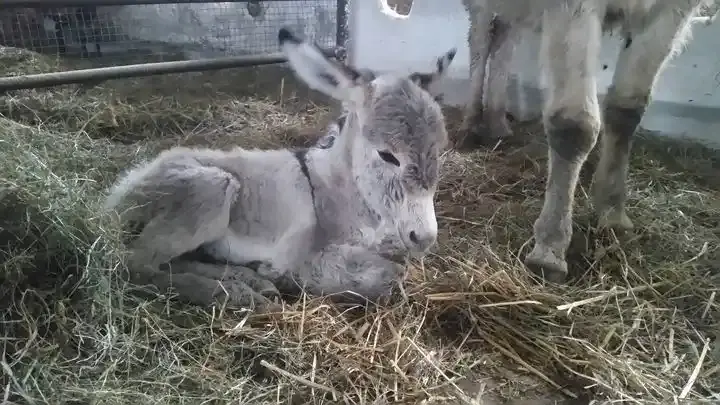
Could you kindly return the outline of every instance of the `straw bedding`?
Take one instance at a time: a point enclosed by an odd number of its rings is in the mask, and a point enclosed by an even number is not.
[[[641,404],[710,403],[720,402],[720,309],[716,295],[720,284],[720,182],[717,173],[720,154],[696,145],[641,136],[635,145],[631,171],[629,212],[637,228],[632,234],[597,233],[586,195],[590,176],[585,175],[578,193],[573,240],[569,255],[572,275],[565,286],[542,285],[530,279],[520,262],[530,247],[533,223],[542,205],[546,151],[539,125],[518,126],[515,144],[471,153],[448,152],[437,202],[441,233],[436,253],[412,265],[402,292],[391,302],[376,309],[346,308],[312,297],[284,304],[281,312],[258,315],[239,307],[196,308],[165,296],[140,298],[119,278],[125,255],[118,226],[99,212],[104,190],[127,165],[172,145],[256,146],[267,147],[306,144],[330,117],[323,99],[303,88],[278,66],[108,82],[93,88],[74,86],[12,92],[0,97],[0,282],[1,397],[10,404],[194,404],[414,403],[540,404],[637,403]],[[34,53],[4,49],[0,53],[2,75],[66,68]],[[448,127],[455,128],[457,111],[448,111]]]

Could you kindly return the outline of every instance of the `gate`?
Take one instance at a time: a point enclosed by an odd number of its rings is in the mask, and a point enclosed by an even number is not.
[[[104,80],[174,73],[193,72],[279,63],[286,60],[277,50],[277,32],[281,26],[286,26],[318,43],[326,54],[340,59],[344,59],[347,36],[347,0],[233,0],[222,2],[203,0],[1,0],[0,5],[0,46],[29,49],[44,54],[55,54],[63,58],[73,58],[87,61],[92,68],[0,78],[0,91],[88,82],[96,83]]]

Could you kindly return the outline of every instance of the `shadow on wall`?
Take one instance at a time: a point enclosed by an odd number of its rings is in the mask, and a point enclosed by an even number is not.
[[[412,7],[413,0],[386,0],[386,3],[390,9],[394,10],[397,13],[401,15],[408,15]]]

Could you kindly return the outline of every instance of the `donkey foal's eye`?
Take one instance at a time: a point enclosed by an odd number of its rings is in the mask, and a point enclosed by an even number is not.
[[[382,160],[383,160],[388,163],[390,163],[396,166],[400,166],[400,162],[398,160],[392,153],[385,151],[378,151],[378,153]]]

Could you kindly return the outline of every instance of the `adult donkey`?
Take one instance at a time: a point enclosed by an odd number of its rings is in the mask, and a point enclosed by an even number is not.
[[[633,225],[625,211],[626,181],[632,137],[647,107],[655,81],[666,62],[679,52],[691,31],[692,19],[713,0],[463,0],[470,17],[469,39],[472,61],[473,96],[466,109],[462,131],[465,136],[458,146],[468,146],[477,141],[481,121],[486,120],[493,135],[504,136],[510,134],[505,118],[506,77],[514,41],[520,32],[532,29],[542,33],[540,59],[546,90],[543,112],[543,119],[549,146],[548,174],[543,208],[534,225],[535,246],[524,260],[530,269],[552,281],[563,281],[567,273],[566,252],[571,238],[574,195],[581,167],[595,144],[604,121],[604,127],[599,160],[593,179],[593,202],[599,217],[599,227],[610,227],[622,230],[632,229]],[[596,74],[602,31],[620,30],[625,40],[605,102],[603,116],[598,102]],[[489,89],[487,112],[483,107],[483,85],[488,57],[490,59],[488,75]]]
[[[440,154],[448,141],[442,111],[420,78],[428,76],[383,74],[369,78],[348,67],[326,58],[315,45],[301,40],[286,29],[279,30],[279,41],[293,71],[311,87],[343,103],[349,111],[340,133],[330,146],[296,150],[249,150],[237,148],[231,151],[177,147],[163,152],[153,160],[128,171],[113,188],[105,206],[118,210],[125,221],[141,225],[142,229],[132,242],[129,269],[134,281],[152,284],[163,290],[172,285],[184,299],[203,305],[227,297],[234,305],[267,305],[274,294],[296,293],[301,286],[314,295],[333,294],[352,300],[358,296],[372,300],[388,294],[402,276],[404,267],[391,260],[391,256],[410,253],[422,255],[436,242],[437,226],[433,200],[438,180]],[[189,257],[188,253],[198,251],[216,260],[205,263]],[[262,263],[256,271],[245,266],[251,262]]]

